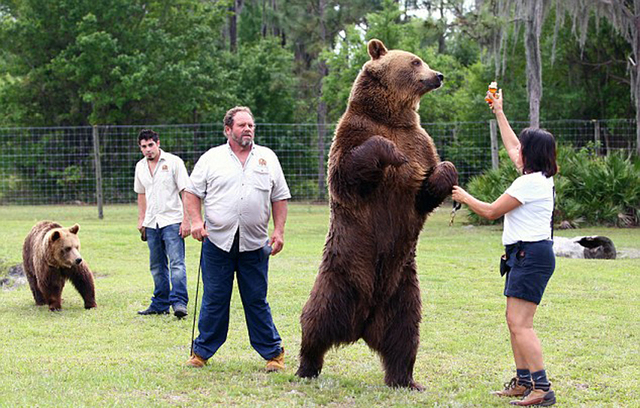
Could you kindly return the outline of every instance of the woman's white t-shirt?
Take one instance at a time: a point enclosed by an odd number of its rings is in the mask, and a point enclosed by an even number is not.
[[[554,201],[554,186],[553,177],[548,178],[539,172],[519,176],[505,192],[505,193],[519,201],[522,205],[505,214],[503,235],[502,237],[503,245],[508,245],[521,241],[530,242],[551,239],[551,223]]]

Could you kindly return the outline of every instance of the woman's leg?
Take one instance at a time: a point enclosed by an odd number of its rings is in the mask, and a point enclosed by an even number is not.
[[[513,297],[507,297],[507,304],[506,317],[511,337],[511,343],[517,368],[528,368],[532,373],[544,369],[542,350],[540,342],[533,328],[533,318],[537,309],[537,304],[521,299]]]

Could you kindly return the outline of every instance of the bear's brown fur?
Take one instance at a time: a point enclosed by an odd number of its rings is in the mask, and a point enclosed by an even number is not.
[[[94,282],[92,273],[80,254],[80,241],[77,234],[80,226],[76,224],[69,228],[64,228],[55,222],[43,221],[35,225],[25,239],[23,247],[23,265],[36,305],[48,305],[50,310],[60,310],[62,301],[61,294],[67,278],[71,281],[84,300],[84,307],[88,309],[96,307]]]
[[[423,389],[413,379],[413,370],[419,343],[419,323],[421,319],[421,301],[415,258],[417,240],[428,214],[443,202],[457,182],[457,171],[451,162],[441,162],[431,138],[420,125],[417,110],[421,96],[441,85],[444,76],[429,68],[419,57],[407,52],[395,50],[388,51],[382,42],[372,39],[367,46],[372,59],[364,65],[352,88],[347,108],[337,127],[329,155],[328,174],[331,213],[330,224],[318,276],[301,316],[302,336],[298,377],[316,377],[322,369],[324,355],[330,347],[354,342],[361,338],[381,356],[387,385]]]

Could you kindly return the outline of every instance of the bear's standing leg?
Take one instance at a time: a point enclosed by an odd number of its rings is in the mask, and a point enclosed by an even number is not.
[[[405,278],[398,287],[394,295],[377,310],[377,315],[366,329],[363,337],[369,346],[380,354],[385,372],[385,383],[391,387],[406,387],[420,391],[425,388],[413,380],[413,371],[419,344],[419,325],[421,318],[421,304],[420,293],[414,265],[406,267],[412,270],[403,271]]]
[[[343,282],[337,280],[336,275],[326,279],[322,272],[317,279],[310,298],[304,307],[301,316],[302,337],[300,353],[300,366],[295,375],[304,378],[313,378],[319,375],[323,366],[324,356],[330,347],[339,344],[356,340],[354,333],[358,328],[354,328],[355,302],[351,286]]]
[[[86,310],[97,306],[95,299],[95,289],[93,277],[91,272],[81,264],[74,273],[71,275],[70,280],[82,297],[84,301],[84,306]]]
[[[25,240],[23,247],[23,269],[27,278],[33,296],[35,301],[36,305],[40,306],[46,304],[45,298],[42,293],[38,286],[36,275],[36,271],[34,267],[32,256],[32,242],[33,240],[32,233],[30,233]]]
[[[64,280],[57,280],[50,282],[46,288],[41,288],[44,297],[49,307],[50,311],[57,311],[61,310],[61,306],[62,300],[61,295],[64,285]]]
[[[45,305],[46,303],[45,299],[42,293],[38,287],[37,281],[35,275],[30,271],[25,270],[25,274],[27,278],[28,282],[34,298],[36,305],[39,306]]]

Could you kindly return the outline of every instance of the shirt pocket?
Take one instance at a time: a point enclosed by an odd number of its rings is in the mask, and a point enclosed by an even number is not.
[[[253,173],[253,184],[256,189],[263,191],[271,191],[271,179],[270,174],[267,169],[256,169]]]

